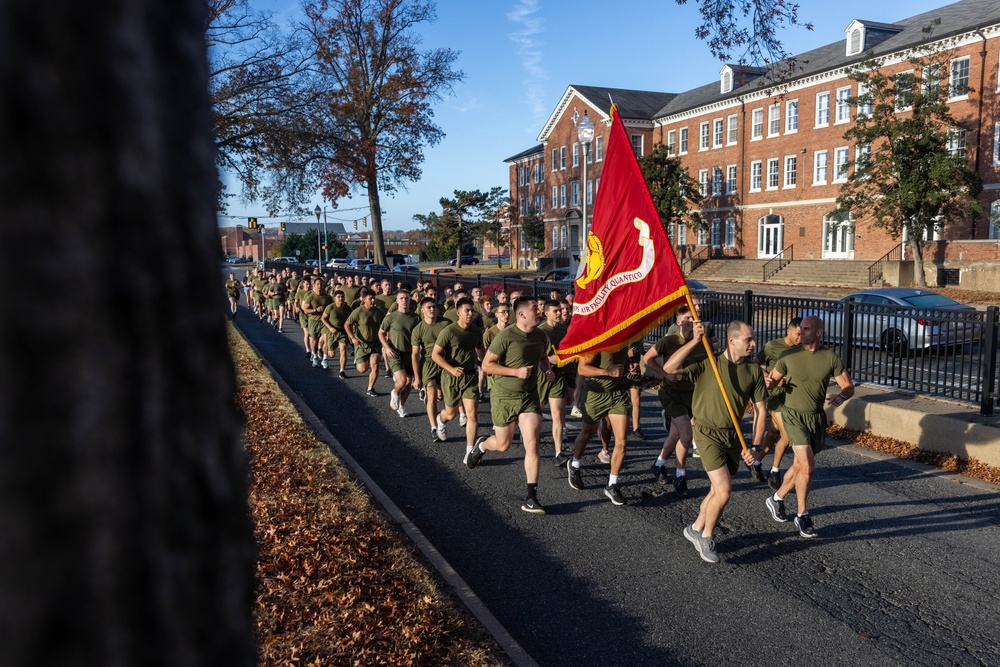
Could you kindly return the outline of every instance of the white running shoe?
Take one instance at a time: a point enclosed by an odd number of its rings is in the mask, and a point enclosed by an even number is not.
[[[573,406],[571,410],[570,411],[570,415],[575,418],[582,418],[582,412],[578,406]]]
[[[405,418],[408,414],[408,413],[404,406],[400,405],[396,410],[396,411],[400,418]]]
[[[441,421],[439,416],[437,422],[436,428],[438,439],[443,442],[443,441],[447,440],[446,428],[446,424]]]
[[[465,427],[468,422],[468,418],[466,414],[460,414],[459,419],[459,423],[460,427]]]
[[[398,395],[395,389],[393,389],[390,394],[390,407],[392,410],[396,410],[400,407],[399,402]]]

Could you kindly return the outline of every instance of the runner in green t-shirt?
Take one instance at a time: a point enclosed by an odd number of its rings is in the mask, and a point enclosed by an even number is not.
[[[333,303],[326,307],[322,316],[321,321],[326,330],[325,335],[325,356],[334,357],[334,351],[335,345],[339,356],[339,379],[346,379],[347,334],[345,328],[345,324],[353,309],[346,303],[345,296],[342,290],[336,289],[333,294]]]
[[[308,335],[313,368],[319,366],[323,352],[322,347],[324,335],[324,328],[322,324],[322,315],[327,305],[332,302],[332,298],[322,292],[323,281],[318,275],[312,279],[312,291],[306,294],[300,302],[301,309],[307,318]]]
[[[749,467],[755,462],[751,451],[742,447],[740,434],[730,412],[730,406],[737,419],[742,419],[747,403],[754,407],[753,443],[759,443],[764,434],[765,384],[761,368],[751,358],[755,343],[752,328],[744,322],[735,320],[726,327],[727,345],[724,352],[716,356],[715,361],[719,374],[717,379],[711,360],[707,358],[691,363],[689,355],[704,347],[705,326],[701,321],[693,324],[693,338],[669,357],[662,367],[665,372],[686,379],[694,384],[692,408],[695,419],[694,427],[701,445],[701,460],[709,479],[710,491],[702,502],[697,519],[683,530],[684,537],[692,542],[703,560],[712,563],[720,562],[713,541],[713,532],[730,497],[733,477],[738,469],[740,457]],[[720,389],[718,377],[722,379],[725,395]]]
[[[776,492],[780,487],[780,463],[788,444],[781,417],[781,411],[784,405],[785,388],[784,382],[769,389],[767,407],[770,418],[770,426],[761,443],[761,449],[753,453],[759,463],[773,447],[774,453],[771,469],[767,477],[768,485]],[[768,342],[757,354],[756,360],[766,375],[772,370],[780,357],[789,349],[798,345],[800,340],[800,327],[802,318],[794,317],[788,323],[785,336]]]
[[[544,374],[538,374],[538,388],[539,398],[543,403],[547,403],[550,411],[555,464],[565,465],[569,457],[562,452],[566,412],[566,395],[572,393],[565,368],[558,367],[555,354],[567,330],[562,326],[562,312],[558,301],[550,300],[545,302],[544,313],[544,321],[537,327],[548,337],[549,345],[546,354],[554,374],[551,382]],[[572,382],[576,383],[574,375]]]
[[[460,407],[464,407],[466,418],[464,422],[466,433],[466,454],[472,451],[478,427],[477,412],[479,399],[477,362],[483,357],[482,330],[473,324],[475,313],[471,299],[465,297],[457,303],[458,322],[450,325],[441,332],[432,351],[432,358],[442,369],[441,378],[445,407],[437,417],[438,438],[446,440],[446,423],[460,416]]]
[[[480,438],[465,460],[469,469],[475,469],[486,451],[506,452],[511,446],[516,425],[521,434],[525,452],[524,464],[527,486],[527,494],[521,506],[522,511],[539,514],[546,513],[537,497],[539,466],[538,444],[540,438],[542,419],[536,374],[543,374],[551,382],[556,377],[548,362],[547,352],[551,345],[546,335],[538,329],[539,315],[536,302],[531,299],[521,299],[512,305],[515,323],[506,327],[495,336],[483,360],[483,367],[494,379],[490,404],[494,433],[486,438]]]
[[[381,342],[378,335],[379,327],[385,314],[376,304],[376,294],[367,288],[362,288],[360,295],[360,306],[354,309],[345,323],[345,329],[354,346],[354,351],[356,370],[361,373],[369,372],[368,387],[365,393],[370,397],[379,396],[374,387],[377,380],[381,355]]]
[[[408,291],[400,291],[395,296],[396,310],[386,315],[379,328],[379,337],[390,368],[393,374],[394,386],[390,394],[390,407],[395,410],[400,417],[404,417],[408,414],[404,406],[409,395],[414,377],[414,370],[412,360],[412,331],[420,320],[419,316],[410,309],[411,300]]]
[[[688,495],[686,475],[686,462],[693,440],[691,415],[694,384],[664,371],[660,359],[665,362],[676,351],[692,340],[694,317],[687,305],[681,305],[675,313],[675,324],[677,328],[673,334],[669,332],[644,354],[644,360],[648,369],[665,380],[658,394],[662,406],[665,422],[668,426],[668,433],[657,459],[652,467],[653,478],[665,483],[668,476],[666,462],[672,453],[677,458],[673,486],[676,494],[684,498]],[[693,363],[708,356],[703,344],[702,348],[692,350],[687,361]]]
[[[234,273],[230,273],[228,279],[225,284],[229,301],[232,318],[236,318],[240,294],[242,288],[240,283],[236,278]]]
[[[583,426],[575,441],[573,457],[567,468],[569,486],[580,491],[584,486],[581,475],[581,462],[587,443],[600,427],[603,419],[609,419],[614,438],[614,447],[611,458],[611,472],[604,493],[616,505],[624,505],[627,501],[618,488],[618,478],[624,459],[627,443],[628,416],[630,411],[627,378],[628,346],[624,345],[619,349],[581,357],[578,362],[578,374],[590,379],[583,403],[582,416]]]
[[[788,521],[783,502],[784,497],[794,489],[797,497],[798,513],[795,519],[795,525],[801,536],[809,538],[817,536],[806,506],[815,465],[815,456],[823,447],[827,426],[824,402],[836,408],[854,395],[854,384],[835,353],[822,345],[824,329],[823,321],[819,317],[811,316],[803,319],[800,328],[800,346],[784,352],[768,375],[767,382],[769,388],[778,385],[785,377],[785,404],[782,410],[782,422],[793,450],[793,464],[786,474],[779,489],[765,502],[775,521]],[[826,397],[831,377],[835,380],[841,390],[838,395]]]
[[[419,391],[426,407],[426,412],[430,425],[432,442],[441,442],[437,425],[438,407],[437,403],[442,399],[440,384],[441,368],[432,358],[432,353],[437,340],[443,330],[452,324],[448,321],[437,318],[438,305],[433,297],[424,297],[420,303],[421,321],[412,329],[411,336],[412,364],[414,372],[413,387]]]

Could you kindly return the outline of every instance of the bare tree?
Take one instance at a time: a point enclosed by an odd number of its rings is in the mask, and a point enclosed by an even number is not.
[[[132,0],[128,2],[57,0],[43,3],[0,2],[0,159],[0,186],[5,204],[5,247],[14,249],[0,265],[4,285],[32,285],[10,291],[0,338],[0,506],[0,665],[254,665],[255,655],[251,616],[254,546],[247,504],[247,468],[240,440],[241,423],[233,402],[235,383],[222,314],[216,221],[216,184],[205,48],[206,4],[201,0]]]
[[[737,63],[760,65],[774,63],[790,57],[777,35],[782,28],[798,26],[812,31],[812,23],[801,23],[798,16],[799,4],[788,0],[696,0],[702,17],[702,22],[696,29],[695,33],[698,38],[706,41],[712,54],[721,61],[728,61],[735,52],[741,52],[737,59]],[[678,5],[684,5],[689,0],[675,0]]]

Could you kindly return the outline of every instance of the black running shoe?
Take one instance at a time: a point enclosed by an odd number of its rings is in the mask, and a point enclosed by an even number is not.
[[[785,510],[783,500],[779,501],[774,500],[773,495],[769,495],[766,501],[766,505],[772,516],[776,522],[787,522],[788,520]]]
[[[666,482],[667,466],[657,466],[655,463],[651,465],[650,471],[654,478],[654,480],[662,483]]]
[[[339,378],[342,379],[346,379],[347,376],[346,375],[345,371],[341,370],[339,373]]]
[[[688,491],[686,479],[686,476],[675,476],[673,482],[675,494],[681,497],[688,497]]]
[[[818,536],[816,531],[813,526],[810,515],[806,514],[807,515],[797,515],[794,521],[794,523],[799,532],[800,536],[807,538],[814,538]]]
[[[525,498],[522,504],[521,509],[526,512],[534,514],[546,514],[545,510],[536,497],[530,497]]]
[[[750,466],[749,466],[751,475],[754,481],[761,483],[765,482],[767,480],[763,474],[761,464],[755,464]]]
[[[604,493],[611,501],[615,505],[619,506],[627,504],[626,498],[621,493],[617,484],[615,484],[604,487]]]
[[[641,429],[635,429],[632,434],[635,439],[642,441],[646,441],[646,437]]]
[[[568,475],[568,481],[571,488],[578,490],[583,490],[585,487],[582,481],[581,472],[581,468],[574,467],[572,464],[567,465]]]
[[[769,487],[775,491],[778,491],[780,488],[782,480],[780,471],[775,471],[773,470],[769,472],[767,480]]]
[[[379,396],[378,392],[372,387],[369,387],[366,392],[367,397],[375,397]]]
[[[471,452],[468,453],[466,457],[466,464],[469,469],[475,469],[480,464],[485,452],[478,446],[487,439],[485,438],[479,438],[477,441]]]
[[[386,378],[392,378],[392,372],[388,369],[386,369],[384,376]]]

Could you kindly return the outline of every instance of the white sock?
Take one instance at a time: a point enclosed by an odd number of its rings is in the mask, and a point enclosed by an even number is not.
[[[575,454],[574,456],[571,463],[571,464],[573,468],[577,468],[577,469],[581,468],[581,460],[575,457]]]
[[[473,446],[468,446],[467,444],[466,448],[466,452],[468,453],[472,452],[475,447]]]
[[[774,500],[777,502],[782,502],[783,500],[783,498],[778,496],[777,492],[775,492],[773,496],[773,500]]]
[[[675,472],[675,476],[678,477],[685,477],[686,475],[686,469],[682,468],[676,468]]]
[[[780,472],[780,470],[778,467],[774,466],[773,465],[770,471],[773,472]]]
[[[611,486],[617,484],[618,475],[609,475],[609,479],[608,486]]]
[[[666,461],[666,459],[659,457],[658,457],[655,463],[656,467],[661,467],[665,465]]]

